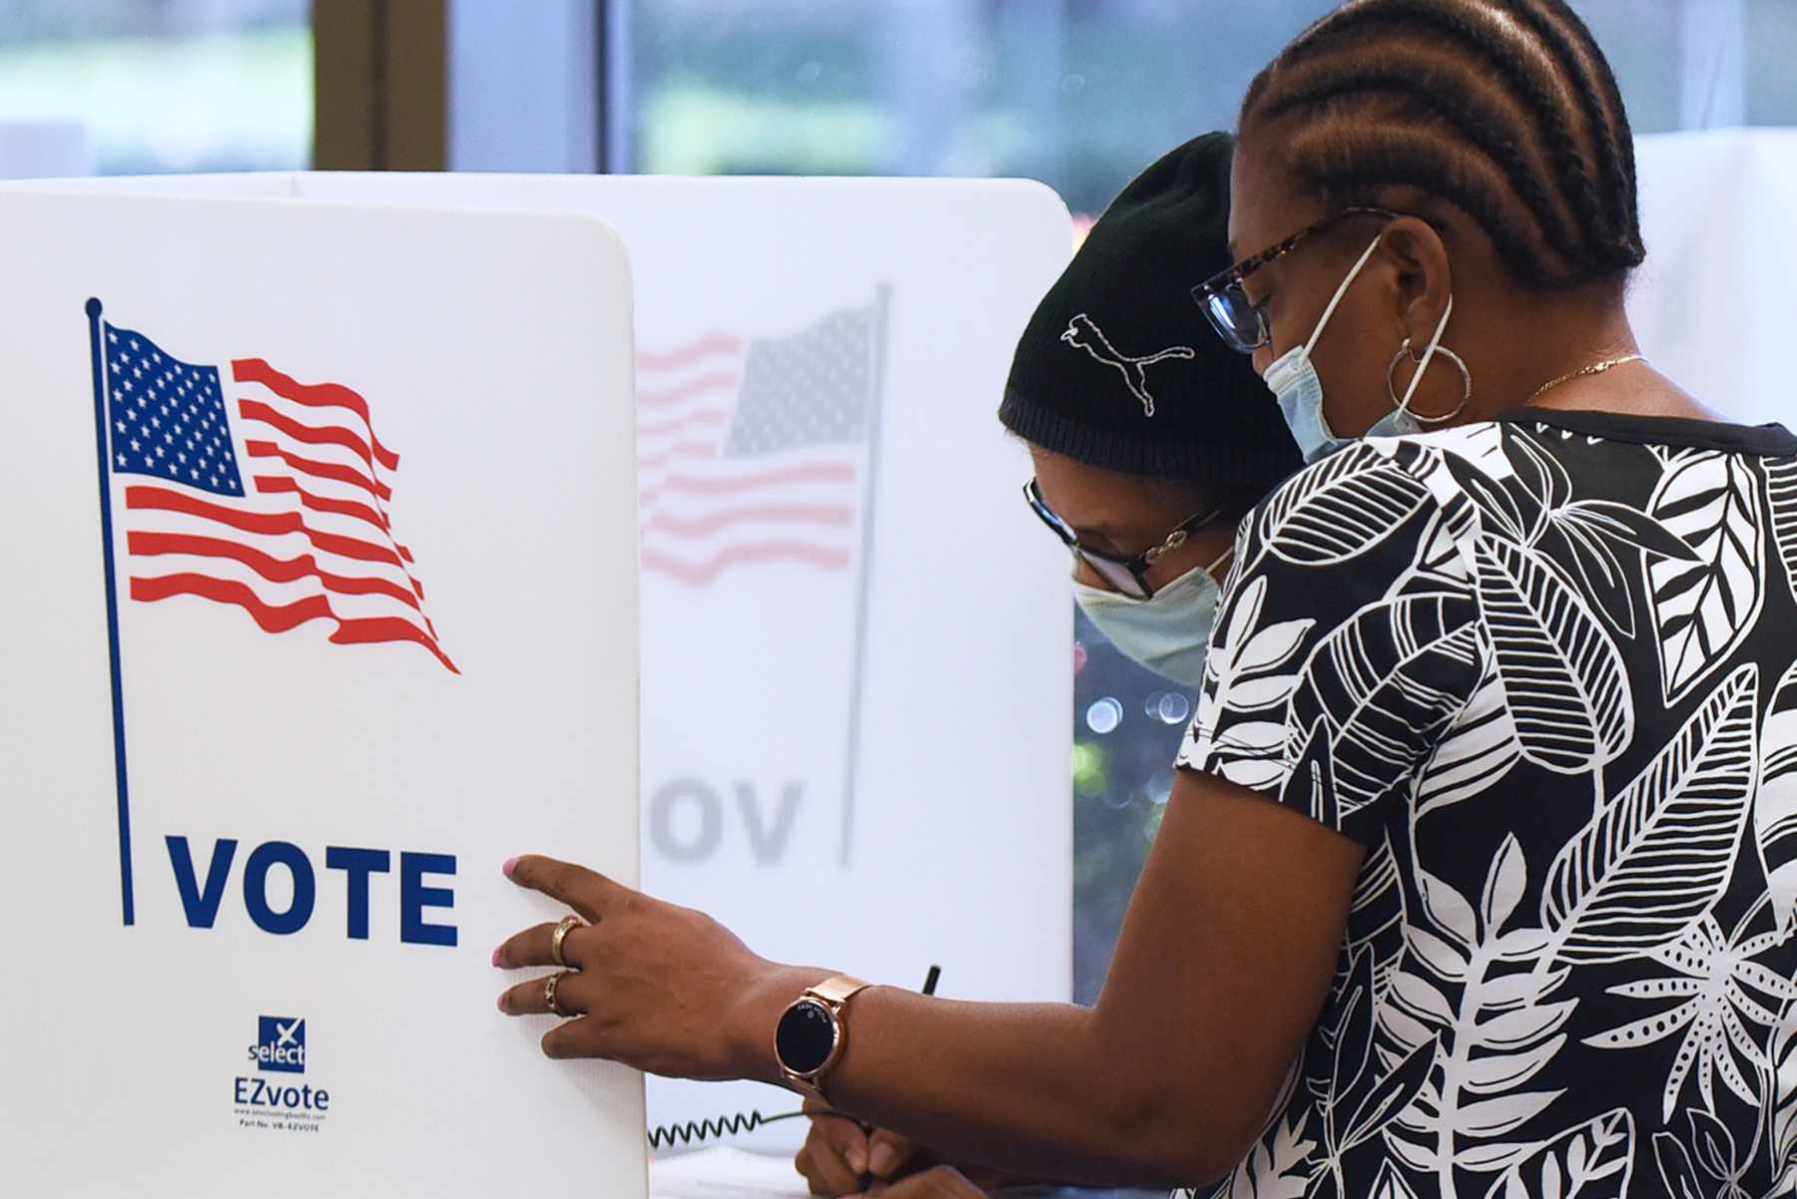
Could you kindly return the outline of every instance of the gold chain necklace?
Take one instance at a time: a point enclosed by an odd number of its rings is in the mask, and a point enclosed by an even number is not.
[[[1579,378],[1598,375],[1620,366],[1635,362],[1646,362],[1645,356],[1639,353],[1627,355],[1605,360],[1562,375],[1547,382],[1534,391],[1527,402],[1532,402],[1545,393],[1561,385]]]

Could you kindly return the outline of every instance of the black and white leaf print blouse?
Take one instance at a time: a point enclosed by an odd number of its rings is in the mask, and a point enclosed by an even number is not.
[[[1797,643],[1797,440],[1782,428],[1532,410],[1505,419],[1414,437],[1359,442],[1296,475],[1244,522],[1213,638],[1205,683],[1179,762],[1275,797],[1368,847],[1331,997],[1259,1145],[1215,1193],[1224,1197],[1651,1197],[1759,1199],[1797,1189]]]

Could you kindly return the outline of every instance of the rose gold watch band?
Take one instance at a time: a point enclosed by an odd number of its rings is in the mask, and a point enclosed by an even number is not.
[[[816,998],[836,1008],[840,1008],[855,994],[871,985],[864,981],[845,975],[838,975],[823,981],[807,989],[806,994]]]

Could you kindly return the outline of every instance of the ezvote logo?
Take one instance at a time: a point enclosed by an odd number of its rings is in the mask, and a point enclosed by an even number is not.
[[[301,1073],[305,1071],[306,1047],[305,1019],[270,1016],[260,1016],[258,1022],[258,1040],[249,1049],[249,1057],[257,1063],[257,1069],[262,1072]]]

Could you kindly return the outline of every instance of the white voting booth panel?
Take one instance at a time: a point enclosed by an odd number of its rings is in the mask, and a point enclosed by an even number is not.
[[[5,544],[0,763],[8,826],[0,844],[0,910],[9,960],[0,1043],[0,1192],[24,1196],[464,1196],[566,1192],[565,1146],[577,1144],[593,1194],[641,1196],[645,1183],[641,1078],[613,1065],[548,1063],[535,1044],[549,1022],[502,1018],[489,954],[503,936],[556,912],[501,878],[506,856],[560,846],[627,880],[637,878],[639,815],[629,796],[637,784],[636,581],[614,565],[636,546],[629,273],[616,235],[592,217],[0,190],[0,222],[15,250],[0,281],[0,401],[12,449],[0,478]],[[116,644],[109,635],[107,562],[116,573]]]
[[[1643,350],[1654,364],[1708,406],[1734,420],[1750,423],[1778,421],[1797,428],[1797,390],[1792,381],[1790,353],[1797,316],[1797,197],[1797,130],[1760,129],[1646,136],[1638,140],[1637,163],[1642,224],[1649,257],[1631,284],[1628,307]]]
[[[1065,554],[1039,527],[1017,494],[1029,461],[994,418],[1016,337],[1072,248],[1066,207],[1043,186],[1013,181],[667,179],[551,176],[298,174],[81,182],[86,190],[261,194],[350,203],[527,209],[597,215],[618,232],[629,252],[635,289],[641,522],[643,884],[654,893],[714,913],[761,953],[914,987],[939,962],[944,996],[1001,1000],[1066,1000],[1071,990],[1071,619]],[[660,1126],[760,1109],[765,1115],[797,1108],[796,1097],[755,1085],[649,1081],[649,1123]],[[536,362],[518,368],[533,392],[568,380],[566,372]],[[789,1145],[803,1130],[790,1121],[734,1141]],[[591,635],[610,640],[624,633],[601,612]],[[629,393],[588,387],[579,393],[602,405]]]
[[[644,883],[656,894],[715,913],[759,952],[915,988],[933,961],[944,966],[940,993],[962,998],[1065,1001],[1071,993],[1071,620],[1065,552],[1044,534],[1017,494],[1030,465],[994,417],[1012,352],[1028,316],[1071,252],[1067,209],[1046,187],[1016,181],[770,180],[308,174],[294,177],[298,194],[345,199],[517,206],[596,213],[620,232],[635,276],[642,522]],[[757,1109],[768,1115],[797,1108],[796,1098],[752,1084],[712,1085],[649,1080],[649,1120],[659,1126]],[[804,1129],[789,1122],[736,1142],[789,1143]]]

